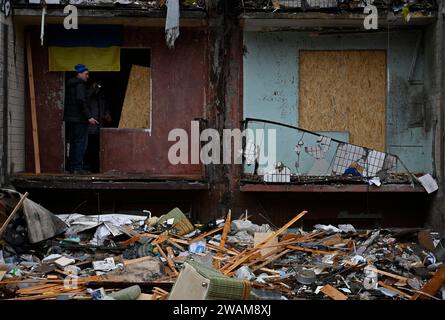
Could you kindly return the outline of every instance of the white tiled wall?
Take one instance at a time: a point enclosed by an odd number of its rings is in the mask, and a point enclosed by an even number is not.
[[[0,11],[0,79],[3,79],[3,71],[6,66],[4,65],[3,52],[4,24],[8,24],[9,37],[8,64],[7,68],[8,72],[8,106],[9,110],[8,115],[8,152],[9,156],[7,168],[1,168],[1,178],[5,169],[10,173],[24,171],[25,167],[25,89],[25,69],[24,40],[23,29],[17,25],[15,32],[15,47],[14,44],[14,29],[12,25],[11,17],[6,17]],[[3,112],[4,108],[3,101],[3,80],[1,80],[0,87],[0,166],[3,155]]]

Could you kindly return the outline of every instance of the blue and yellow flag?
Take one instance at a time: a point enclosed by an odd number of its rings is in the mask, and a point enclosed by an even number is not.
[[[79,25],[79,29],[73,29],[67,30],[61,25],[49,25],[47,30],[49,65],[49,71],[73,71],[74,66],[79,63],[84,64],[92,71],[120,71],[120,50],[122,43],[122,26],[110,25]]]

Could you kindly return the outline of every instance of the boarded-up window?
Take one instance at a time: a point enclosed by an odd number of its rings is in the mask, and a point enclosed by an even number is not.
[[[142,66],[133,65],[130,74],[119,124],[119,128],[151,128],[151,105],[150,101],[151,93],[151,75],[150,68]]]
[[[386,112],[386,51],[300,51],[299,70],[299,127],[313,131],[348,131],[350,135],[350,143],[359,145],[385,152]]]

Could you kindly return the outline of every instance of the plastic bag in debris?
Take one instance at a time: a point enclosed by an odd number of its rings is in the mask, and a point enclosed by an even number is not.
[[[92,262],[92,263],[94,270],[99,271],[110,271],[116,269],[117,267],[113,258],[106,258],[105,260],[101,261],[96,261]]]
[[[271,231],[271,227],[267,224],[264,224],[260,226],[252,223],[251,221],[247,220],[233,220],[231,224],[231,231],[235,233],[242,231],[247,231],[248,233],[253,235],[256,232],[260,232],[265,233]]]
[[[356,229],[350,224],[340,224],[342,225],[338,225],[338,227],[341,231],[342,232],[346,233],[353,232],[351,233],[356,233]]]
[[[369,185],[373,185],[373,184],[377,186],[378,187],[382,186],[381,185],[381,182],[379,177],[375,177],[373,178],[368,181]]]
[[[253,273],[248,267],[244,266],[243,266],[236,270],[235,275],[238,279],[249,280],[249,281],[256,278],[256,277]]]
[[[228,242],[240,244],[248,244],[253,243],[254,239],[254,236],[250,234],[246,231],[241,231],[232,236],[228,236],[227,239]]]
[[[336,226],[328,225],[324,225],[318,224],[313,227],[318,230],[326,231],[334,233],[340,233],[341,231],[340,229],[335,227]]]
[[[383,287],[378,287],[377,290],[378,290],[384,294],[385,295],[389,297],[394,297],[398,295],[398,293],[396,293],[396,292]]]
[[[206,240],[204,239],[202,240],[201,240],[190,243],[189,248],[189,252],[194,253],[205,253],[206,249]]]

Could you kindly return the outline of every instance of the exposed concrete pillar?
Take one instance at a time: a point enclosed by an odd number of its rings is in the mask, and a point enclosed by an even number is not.
[[[435,24],[426,30],[428,40],[426,45],[430,54],[426,56],[426,62],[429,66],[430,74],[428,89],[428,102],[431,106],[433,117],[434,138],[433,153],[434,172],[440,189],[433,195],[427,218],[427,224],[434,229],[440,232],[442,236],[445,236],[445,102],[444,97],[445,85],[444,78],[445,66],[444,62],[445,56],[444,47],[445,39],[445,0],[438,0],[438,18]]]

